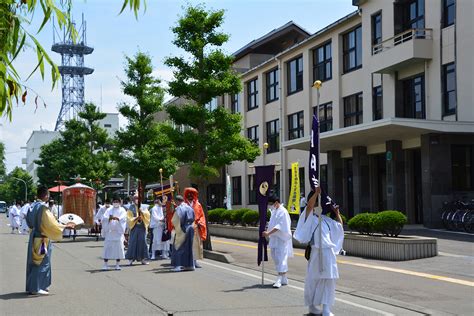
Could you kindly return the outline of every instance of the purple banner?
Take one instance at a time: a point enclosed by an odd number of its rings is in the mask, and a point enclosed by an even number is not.
[[[311,137],[310,151],[309,162],[309,178],[311,190],[313,190],[320,185],[320,181],[319,168],[320,163],[319,148],[320,144],[319,139],[319,124],[316,112],[313,116],[312,124]],[[326,213],[332,211],[331,205],[336,206],[336,204],[327,194],[321,185],[321,194],[323,213]]]
[[[259,266],[262,260],[268,262],[267,245],[267,241],[265,237],[262,237],[262,232],[265,231],[267,219],[266,219],[268,207],[268,197],[271,191],[271,186],[273,182],[274,170],[274,166],[273,165],[269,166],[256,166],[255,183],[255,188],[257,197],[257,201],[259,208],[259,232],[258,253],[257,262]]]

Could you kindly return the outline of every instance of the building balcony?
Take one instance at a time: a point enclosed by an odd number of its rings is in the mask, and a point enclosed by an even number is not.
[[[433,49],[432,29],[410,29],[380,43],[372,46],[372,68],[374,73],[391,73],[399,69],[404,68],[418,62],[432,59]]]

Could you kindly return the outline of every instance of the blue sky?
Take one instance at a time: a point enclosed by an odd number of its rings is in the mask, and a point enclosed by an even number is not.
[[[172,78],[172,70],[163,65],[163,59],[168,56],[184,54],[172,44],[173,36],[171,29],[183,11],[182,7],[188,3],[204,3],[208,9],[225,9],[225,21],[222,30],[230,35],[230,41],[224,45],[224,50],[230,54],[236,51],[247,43],[292,20],[311,33],[313,33],[356,9],[350,0],[216,0],[207,1],[147,0],[147,12],[141,12],[137,21],[130,11],[118,16],[122,0],[75,0],[73,13],[76,21],[80,21],[82,12],[87,22],[87,43],[94,48],[94,52],[85,58],[85,65],[95,69],[94,73],[85,78],[85,100],[101,105],[104,112],[116,112],[117,104],[128,100],[122,93],[120,87],[120,79],[124,77],[124,55],[132,56],[139,50],[149,53],[152,57],[156,76],[162,79],[164,84]],[[34,99],[30,98],[26,105],[20,105],[14,109],[12,122],[0,118],[0,140],[6,144],[6,158],[7,170],[11,171],[15,166],[21,166],[21,158],[25,157],[25,152],[19,148],[25,145],[32,131],[42,128],[52,130],[61,106],[61,96],[60,83],[52,92],[49,77],[42,81],[39,74],[35,74],[25,83],[45,99],[47,108],[40,106],[35,112]],[[36,56],[31,49],[27,49],[16,62],[16,67],[25,79],[35,66]],[[37,37],[46,49],[50,49],[53,42],[52,25],[47,25]],[[34,20],[29,30],[34,33],[40,21]],[[52,51],[51,56],[55,62],[60,63],[60,56]],[[125,123],[122,119],[121,126]]]

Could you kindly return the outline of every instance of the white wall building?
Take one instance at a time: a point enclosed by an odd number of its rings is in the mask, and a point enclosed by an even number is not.
[[[60,134],[58,131],[39,130],[33,131],[27,142],[26,147],[26,158],[23,158],[22,163],[26,165],[26,169],[29,174],[33,179],[34,184],[38,181],[37,172],[37,166],[34,162],[39,159],[39,156],[41,152],[41,146],[51,143],[55,139],[59,138]]]

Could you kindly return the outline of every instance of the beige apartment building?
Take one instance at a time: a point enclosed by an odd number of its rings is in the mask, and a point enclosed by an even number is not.
[[[265,141],[270,147],[254,163],[234,162],[226,168],[231,177],[233,207],[256,207],[256,193],[254,185],[254,165],[276,164],[275,187],[285,204],[289,197],[291,163],[299,161],[302,192],[308,194],[308,172],[309,138],[313,113],[318,113],[321,131],[321,183],[349,217],[364,211],[396,209],[406,213],[410,223],[419,223],[431,227],[439,226],[442,203],[449,200],[474,198],[474,68],[474,0],[353,0],[355,11],[313,34],[290,22],[251,42],[236,52],[234,66],[241,74],[243,88],[240,94],[218,98],[215,105],[222,104],[233,112],[241,113],[243,120],[242,132],[262,148]],[[318,102],[317,90],[311,86],[315,80],[323,81]]]

